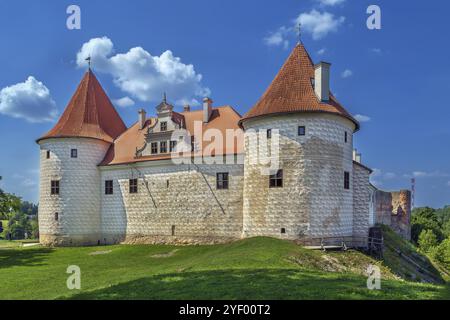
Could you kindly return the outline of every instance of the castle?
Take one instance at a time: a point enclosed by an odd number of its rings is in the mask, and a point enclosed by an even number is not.
[[[329,89],[330,63],[322,62],[314,65],[303,44],[298,43],[260,100],[242,117],[230,106],[213,106],[212,99],[204,98],[202,109],[192,110],[187,104],[182,112],[176,112],[166,98],[156,107],[156,117],[150,117],[141,109],[135,124],[127,128],[91,70],[87,71],[64,112],[54,128],[36,141],[40,147],[40,193],[39,216],[40,242],[45,245],[64,246],[132,243],[216,243],[254,236],[267,236],[309,242],[318,239],[336,239],[349,243],[366,242],[371,227],[380,219],[393,219],[385,212],[402,207],[401,216],[409,215],[408,192],[404,192],[403,202],[392,207],[387,197],[369,183],[371,169],[362,164],[353,147],[353,136],[360,128],[358,121],[338,102]],[[261,153],[276,157],[276,166],[260,160]],[[211,135],[222,137],[226,143],[217,143]]]

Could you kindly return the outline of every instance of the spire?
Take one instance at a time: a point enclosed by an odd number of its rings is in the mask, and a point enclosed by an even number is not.
[[[163,98],[163,102],[166,103],[167,103],[166,91],[165,93],[164,91]]]
[[[313,61],[302,43],[298,43],[266,91],[260,99],[243,118],[240,122],[241,123],[247,119],[261,116],[299,112],[319,112],[330,113],[340,115],[349,119],[355,123],[357,129],[359,128],[359,124],[339,103],[334,96],[330,94],[329,101],[325,102],[320,101],[316,95],[314,89],[315,70]]]
[[[301,31],[302,24],[300,22],[297,27],[297,32],[298,40],[297,44],[302,44],[301,37],[301,33],[302,29]]]
[[[45,135],[38,140],[38,142],[43,139],[65,137],[82,137],[98,139],[111,142],[126,130],[126,126],[110,101],[91,69],[89,69],[85,74],[64,112],[55,126]]]

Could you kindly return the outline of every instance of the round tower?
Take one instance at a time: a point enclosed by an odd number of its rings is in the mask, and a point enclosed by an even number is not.
[[[314,65],[303,45],[298,44],[260,100],[241,120],[240,125],[246,131],[244,174],[243,236],[268,236],[291,239],[351,237],[353,224],[353,198],[352,167],[353,133],[359,129],[359,124],[339,103],[329,90],[329,72],[330,64],[322,62]],[[278,167],[271,165],[269,171],[263,170],[269,166],[261,161],[261,150],[265,144],[269,147],[271,156],[277,156]],[[252,143],[250,131],[258,133],[258,144]]]
[[[101,199],[102,185],[98,165],[103,159],[113,140],[127,128],[113,106],[93,73],[90,69],[83,78],[75,93],[55,127],[37,141],[40,146],[40,183],[39,224],[40,242],[45,245],[61,246],[82,245],[95,245],[102,242],[101,225]]]

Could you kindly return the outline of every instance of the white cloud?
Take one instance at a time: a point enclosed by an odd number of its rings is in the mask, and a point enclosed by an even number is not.
[[[377,54],[382,54],[382,49],[378,48],[372,48],[371,47],[370,52]]]
[[[341,77],[345,79],[346,78],[348,78],[352,76],[353,74],[353,72],[351,70],[347,69],[345,70],[341,73]]]
[[[92,60],[92,65],[95,70],[111,75],[116,86],[134,98],[147,102],[160,100],[163,92],[167,92],[168,98],[178,104],[190,103],[191,104],[198,104],[197,98],[211,95],[210,90],[202,85],[202,75],[197,73],[192,64],[184,64],[179,57],[175,57],[170,50],[165,51],[159,56],[153,56],[141,47],[130,48],[128,52],[115,54],[113,42],[107,37],[101,38],[93,38],[83,45],[77,55],[77,65],[80,67],[87,67],[86,57],[90,56]]]
[[[54,121],[57,115],[57,109],[55,101],[51,97],[49,89],[41,82],[37,81],[33,76],[29,76],[25,82],[20,83],[7,87],[0,90],[0,113],[16,118],[22,118],[33,123],[39,122]]]
[[[293,31],[292,30],[291,28],[286,28],[285,26],[281,26],[277,31],[273,32],[271,32],[268,36],[263,39],[264,43],[268,46],[281,46],[285,49],[288,49],[289,45],[289,41],[287,39],[288,34]]]
[[[355,114],[357,115],[354,115],[354,118],[359,122],[367,122],[371,120],[372,119],[368,116],[359,114]]]
[[[347,0],[316,0],[317,3],[318,1],[321,5],[326,6],[333,6],[344,3]]]
[[[113,103],[118,106],[124,108],[134,106],[135,104],[134,100],[133,100],[127,96],[122,98],[113,100]]]
[[[384,174],[383,177],[384,179],[389,180],[396,178],[397,176],[396,174],[391,172],[388,172]]]
[[[327,49],[323,48],[317,51],[318,56],[319,55],[323,55],[326,51],[326,50]]]
[[[318,40],[323,38],[332,32],[337,32],[338,28],[344,23],[346,17],[336,17],[332,14],[328,12],[320,12],[314,9],[307,13],[301,13],[295,20],[295,25],[301,24],[301,30],[311,34],[314,40]]]

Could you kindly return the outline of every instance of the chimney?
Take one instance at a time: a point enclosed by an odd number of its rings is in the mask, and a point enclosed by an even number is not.
[[[190,112],[190,105],[186,104],[185,106],[184,104],[184,112]]]
[[[208,97],[205,97],[203,100],[203,121],[204,123],[208,123],[212,112],[212,105],[213,101]]]
[[[324,102],[329,101],[330,85],[329,87],[330,69],[331,64],[326,62],[321,62],[315,65],[315,80],[314,89],[316,94],[319,99],[319,100]]]
[[[353,161],[358,162],[356,163],[361,163],[361,159],[362,157],[361,153],[358,153],[356,148],[355,150],[354,148],[353,153]]]
[[[146,122],[146,111],[144,109],[140,109],[138,112],[139,116],[139,127],[141,131],[144,127]]]

